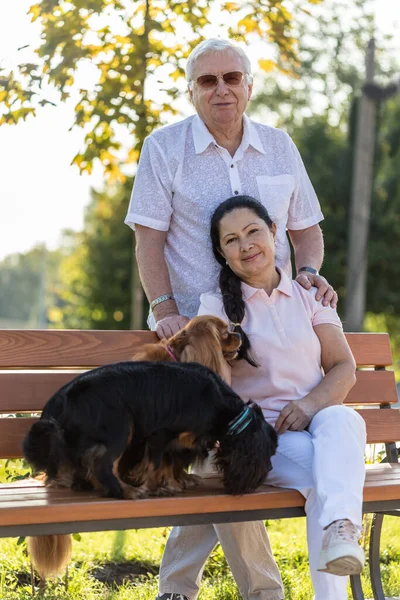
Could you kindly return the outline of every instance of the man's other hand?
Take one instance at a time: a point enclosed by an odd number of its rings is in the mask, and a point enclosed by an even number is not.
[[[156,332],[159,338],[162,339],[169,338],[176,334],[180,330],[189,322],[190,318],[177,314],[170,314],[159,320],[156,324]]]
[[[336,292],[324,277],[303,271],[296,276],[296,281],[306,289],[310,289],[312,286],[317,288],[316,299],[318,301],[322,299],[323,306],[327,306],[330,304],[331,308],[336,308],[338,300],[338,297]]]

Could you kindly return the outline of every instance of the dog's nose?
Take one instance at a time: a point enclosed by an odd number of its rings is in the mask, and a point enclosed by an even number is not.
[[[231,335],[238,339],[240,342],[241,340],[241,334],[237,332],[232,332]]]

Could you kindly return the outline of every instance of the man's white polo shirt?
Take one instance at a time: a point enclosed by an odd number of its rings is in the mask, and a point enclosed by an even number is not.
[[[135,223],[167,233],[165,252],[173,291],[180,313],[189,317],[197,315],[201,294],[217,289],[220,267],[213,257],[209,233],[211,214],[221,202],[234,195],[244,194],[254,197],[263,203],[277,226],[276,245],[276,263],[291,276],[290,251],[286,230],[301,230],[316,224],[323,219],[319,203],[296,146],[284,131],[252,121],[244,114],[244,131],[242,141],[233,158],[225,148],[219,146],[199,117],[196,115],[153,132],[146,140],[142,150],[129,208],[125,222],[134,229]]]

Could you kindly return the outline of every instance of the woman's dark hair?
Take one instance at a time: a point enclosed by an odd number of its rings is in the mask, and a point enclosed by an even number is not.
[[[273,223],[265,207],[257,200],[249,196],[243,195],[239,195],[230,198],[221,203],[216,209],[213,214],[211,220],[210,232],[213,252],[216,259],[222,267],[219,280],[225,312],[232,324],[235,324],[234,330],[240,333],[242,338],[242,343],[238,355],[238,359],[243,359],[253,366],[257,367],[259,365],[251,354],[250,341],[241,326],[245,313],[245,304],[242,295],[241,284],[241,280],[229,267],[221,253],[220,242],[220,223],[223,217],[234,210],[246,208],[253,212],[267,224],[271,230]]]

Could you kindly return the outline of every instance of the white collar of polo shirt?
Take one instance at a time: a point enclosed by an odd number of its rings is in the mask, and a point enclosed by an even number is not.
[[[276,267],[281,277],[279,284],[274,291],[278,291],[290,297],[292,296],[292,281],[284,271],[278,267]],[[260,288],[255,288],[247,284],[242,282],[241,286],[243,295],[245,300],[249,300],[255,294],[260,291]]]
[[[205,124],[198,115],[195,115],[192,122],[192,131],[195,150],[196,154],[200,154],[206,150],[210,144],[218,144],[210,132]],[[237,152],[241,149],[243,153],[248,147],[250,145],[259,152],[263,154],[266,153],[261,142],[259,135],[256,128],[249,119],[246,114],[243,115],[244,123],[244,131],[242,141]]]

